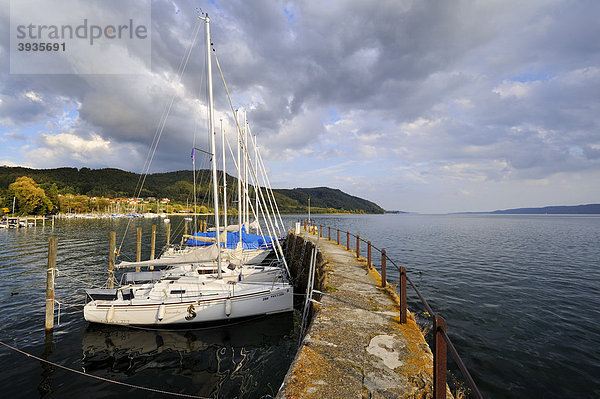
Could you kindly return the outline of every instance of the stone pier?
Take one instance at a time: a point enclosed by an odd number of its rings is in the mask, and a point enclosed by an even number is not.
[[[314,295],[321,304],[313,304],[313,316],[303,342],[280,390],[277,398],[432,398],[432,354],[411,313],[406,323],[400,325],[398,299],[393,288],[381,288],[381,277],[375,269],[368,270],[366,259],[357,259],[355,253],[322,237],[319,242],[320,255],[315,289],[325,293],[320,296]],[[316,235],[304,231],[293,238],[296,258],[304,239],[316,244]]]

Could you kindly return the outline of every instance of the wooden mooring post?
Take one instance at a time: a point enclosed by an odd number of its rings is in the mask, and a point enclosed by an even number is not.
[[[385,287],[387,282],[386,281],[386,262],[387,258],[385,249],[382,249],[381,254],[382,254],[381,261],[381,287]]]
[[[140,262],[141,260],[141,247],[142,231],[142,227],[137,227],[136,244],[136,262]],[[136,266],[136,272],[140,272],[141,271],[141,267],[140,266]]]
[[[371,269],[372,265],[371,260],[371,241],[368,241],[367,254],[367,264],[369,269]]]
[[[136,246],[136,262],[140,262],[141,260],[141,247],[142,231],[142,227],[137,227]]]
[[[331,241],[331,228],[332,227],[328,226],[328,240]]]
[[[114,267],[115,263],[116,241],[116,232],[112,231],[110,233],[109,256],[108,277],[107,288],[114,289]]]
[[[53,330],[54,324],[54,304],[55,300],[54,281],[56,266],[56,261],[58,238],[49,238],[48,253],[47,275],[46,294],[46,303],[45,326],[45,330],[49,331]]]
[[[168,222],[166,228],[166,245],[169,246],[170,244],[171,226],[170,222]],[[200,222],[202,225],[202,220]]]
[[[347,232],[347,250],[350,251],[350,234],[351,233]]]
[[[360,258],[360,247],[359,249],[360,238],[359,234],[357,234],[356,241],[356,258]]]
[[[150,258],[151,260],[155,259],[155,255],[156,237],[156,224],[153,224],[152,226],[151,245],[151,249]]]

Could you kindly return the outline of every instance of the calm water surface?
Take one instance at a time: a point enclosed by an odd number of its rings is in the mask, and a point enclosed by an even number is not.
[[[434,310],[447,319],[449,334],[485,397],[600,398],[600,216],[391,215],[315,216],[317,223],[355,232],[387,251],[390,257],[405,267]],[[77,308],[62,307],[60,321],[49,344],[44,342],[44,299],[47,238],[59,236],[57,298],[70,305],[80,306],[84,298],[80,287],[102,284],[106,278],[108,231],[116,230],[119,243],[128,221],[65,220],[58,222],[53,232],[50,227],[0,232],[0,308],[4,317],[0,330],[0,340],[63,365],[127,383],[207,397],[259,397],[276,393],[296,350],[292,315],[265,318],[223,328],[188,331],[155,331],[88,325]],[[156,397],[160,395],[109,384],[69,373],[0,347],[0,383],[5,397],[105,397],[109,396]],[[151,221],[134,221],[121,250],[122,258],[135,257],[135,226],[144,225],[144,241],[148,244]],[[421,316],[423,311],[414,295],[409,302],[410,309]],[[164,243],[164,227],[159,222],[158,247]],[[298,217],[284,217],[287,228]],[[389,280],[395,279],[394,271],[387,271]],[[146,246],[143,259],[150,254]]]
[[[279,388],[296,351],[293,314],[287,314],[260,318],[213,328],[167,331],[91,325],[84,321],[81,310],[84,299],[82,287],[101,286],[106,281],[109,231],[117,231],[117,245],[120,245],[128,220],[76,220],[58,220],[53,231],[50,226],[13,230],[0,229],[0,311],[3,317],[0,327],[0,341],[56,363],[105,378],[131,384],[190,395],[215,398],[254,398],[274,396]],[[0,397],[9,398],[81,398],[131,397],[136,398],[162,398],[166,395],[116,385],[72,373],[27,357],[0,346]],[[62,302],[60,320],[50,340],[44,334],[46,268],[48,239],[51,235],[59,238],[57,262],[56,298]],[[161,220],[132,220],[121,250],[122,259],[135,258],[136,226],[144,227],[142,259],[148,259],[151,227],[155,222],[158,226],[157,247],[164,245],[166,230]],[[183,232],[181,218],[171,218],[174,228],[172,241],[177,241]]]
[[[407,269],[408,275],[419,288],[433,309],[446,319],[450,336],[485,397],[570,398],[600,398],[600,216],[490,215],[399,215],[317,216],[316,223],[340,228],[360,235],[380,248],[385,248],[389,256]],[[415,295],[409,305],[416,312],[423,311]]]

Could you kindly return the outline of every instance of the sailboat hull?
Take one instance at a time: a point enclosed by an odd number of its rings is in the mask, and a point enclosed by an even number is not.
[[[160,301],[150,299],[125,301],[120,299],[111,301],[99,300],[89,302],[84,308],[84,318],[89,322],[118,325],[127,325],[154,326],[180,324],[205,323],[230,319],[293,311],[293,289],[288,283],[270,286],[261,285],[255,290],[244,290],[234,295],[229,294],[200,296],[197,300],[189,300],[172,298]]]

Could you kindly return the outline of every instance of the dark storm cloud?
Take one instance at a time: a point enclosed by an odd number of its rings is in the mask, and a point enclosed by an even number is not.
[[[338,1],[316,2],[269,1],[226,1],[204,2],[156,0],[152,2],[152,63],[131,76],[30,76],[8,75],[8,61],[3,58],[0,79],[0,122],[11,131],[58,117],[67,109],[77,109],[80,123],[69,125],[68,133],[90,142],[89,152],[106,145],[138,162],[152,141],[161,116],[175,93],[176,98],[154,161],[153,170],[189,169],[189,152],[195,131],[199,131],[197,141],[206,142],[205,62],[202,26],[181,83],[177,78],[178,69],[198,22],[199,7],[211,16],[213,40],[235,107],[246,107],[253,132],[258,135],[265,153],[273,160],[330,158],[338,166],[360,154],[371,160],[374,155],[397,170],[385,178],[403,187],[413,178],[432,183],[435,175],[459,180],[470,176],[495,182],[513,179],[543,179],[555,174],[597,171],[600,165],[600,45],[599,2],[591,1],[534,0],[530,1]],[[218,72],[214,66],[216,119],[223,118],[229,133],[234,127]],[[2,0],[1,54],[6,54],[8,43],[8,1]],[[350,170],[337,169],[336,183],[349,181]],[[37,143],[51,153],[53,141],[45,139]],[[131,165],[125,169],[139,170],[142,165]]]

